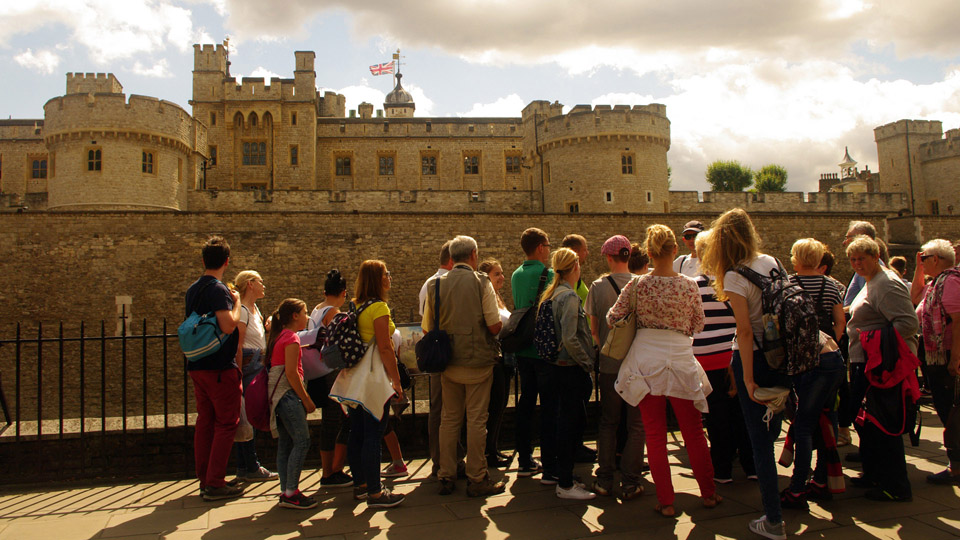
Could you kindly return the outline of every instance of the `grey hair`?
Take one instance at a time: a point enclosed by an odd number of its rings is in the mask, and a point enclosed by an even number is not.
[[[956,259],[952,243],[948,240],[942,239],[933,239],[924,244],[920,249],[926,254],[931,255],[935,255],[949,263],[949,267],[955,265]]]
[[[879,258],[880,256],[880,248],[877,242],[873,239],[864,235],[859,235],[853,239],[846,249],[846,254],[849,258],[853,253],[860,253]]]
[[[876,239],[877,233],[875,226],[871,223],[866,221],[851,221],[848,226],[848,233],[853,233],[856,235],[865,235],[873,239]]]
[[[465,262],[469,259],[472,252],[478,250],[478,244],[472,237],[461,235],[459,235],[450,241],[450,253],[451,259],[455,262]]]

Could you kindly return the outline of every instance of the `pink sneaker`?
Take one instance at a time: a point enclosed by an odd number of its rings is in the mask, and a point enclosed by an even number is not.
[[[400,477],[404,477],[409,475],[409,473],[406,465],[402,463],[392,463],[381,471],[381,476],[387,478]]]

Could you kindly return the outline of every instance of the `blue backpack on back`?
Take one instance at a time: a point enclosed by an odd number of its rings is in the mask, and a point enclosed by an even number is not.
[[[200,314],[196,312],[199,303],[203,293],[208,286],[214,283],[219,283],[219,279],[204,285],[197,294],[190,314],[178,328],[178,334],[179,342],[182,352],[189,362],[193,362],[211,355],[220,350],[224,342],[231,336],[221,331],[215,312]]]

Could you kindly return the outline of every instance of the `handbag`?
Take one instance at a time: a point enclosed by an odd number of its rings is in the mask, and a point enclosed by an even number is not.
[[[635,303],[631,303],[631,309],[627,316],[615,322],[609,331],[600,352],[601,355],[621,362],[626,356],[635,338],[637,329],[636,322],[636,312]]]
[[[538,301],[545,288],[548,275],[548,269],[544,268],[540,278],[537,293],[531,305],[513,311],[498,336],[500,340],[503,353],[517,353],[525,349],[533,344],[535,330]]]
[[[242,406],[246,414],[247,421],[258,431],[270,432],[270,413],[272,393],[276,391],[280,381],[274,386],[273,392],[268,393],[269,369],[264,368],[257,373],[244,390]]]
[[[444,371],[451,359],[451,345],[449,336],[447,332],[439,328],[440,308],[440,276],[435,279],[435,300],[433,314],[434,328],[428,331],[416,344],[415,353],[417,360],[417,366],[420,371],[426,373],[439,373]]]
[[[243,397],[241,397],[241,402],[238,427],[234,438],[234,442],[246,442],[252,440],[254,435],[254,429],[252,425],[248,420],[245,408],[245,401]]]
[[[334,399],[343,406],[353,408],[360,407],[379,421],[384,413],[384,407],[388,400],[395,394],[390,380],[383,366],[379,350],[371,340],[364,355],[355,367],[341,369],[329,393],[330,399]]]

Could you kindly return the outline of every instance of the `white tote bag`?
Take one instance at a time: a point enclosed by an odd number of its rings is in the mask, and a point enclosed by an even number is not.
[[[379,351],[372,340],[367,346],[367,350],[360,362],[355,367],[342,369],[330,391],[329,397],[338,401],[345,408],[361,407],[379,421],[382,417],[385,404],[394,394],[392,386],[383,365]]]
[[[238,427],[235,435],[234,442],[246,442],[252,440],[254,435],[254,429],[252,425],[248,420],[245,405],[244,399],[241,395],[241,401]]]

